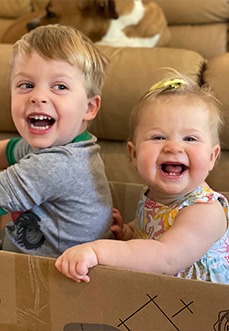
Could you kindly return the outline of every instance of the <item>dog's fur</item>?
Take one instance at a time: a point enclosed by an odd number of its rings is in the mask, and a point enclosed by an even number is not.
[[[85,33],[92,41],[99,44],[120,47],[130,46],[131,47],[153,47],[156,45],[163,46],[167,44],[169,40],[169,32],[166,19],[162,10],[158,5],[151,0],[62,0],[51,0],[46,9],[46,15],[28,24],[28,30],[32,29],[40,25],[52,24],[56,23],[73,26]]]

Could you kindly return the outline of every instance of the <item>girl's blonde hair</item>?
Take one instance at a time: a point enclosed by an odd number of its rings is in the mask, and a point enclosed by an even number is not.
[[[161,80],[153,85],[150,89],[143,94],[137,102],[131,114],[130,119],[130,132],[129,141],[134,141],[135,136],[135,132],[144,111],[146,107],[150,104],[155,100],[163,96],[164,100],[167,96],[168,100],[173,96],[181,95],[182,96],[187,96],[196,97],[203,101],[206,105],[206,108],[209,113],[209,120],[212,139],[213,144],[219,144],[219,140],[220,133],[223,123],[222,115],[221,110],[221,104],[217,98],[215,97],[213,92],[209,86],[205,85],[200,86],[194,81],[188,77],[179,73],[175,70],[171,68],[167,68],[167,73],[166,77]]]
[[[35,29],[26,34],[13,45],[13,51],[11,61],[11,73],[13,70],[14,64],[18,54],[22,54],[29,57],[34,50],[41,56],[47,59],[59,60],[67,62],[71,65],[76,66],[81,70],[85,80],[85,86],[88,98],[96,95],[100,95],[103,87],[106,69],[107,68],[108,60],[94,45],[91,40],[78,30],[72,27],[56,24],[51,25],[42,26]]]

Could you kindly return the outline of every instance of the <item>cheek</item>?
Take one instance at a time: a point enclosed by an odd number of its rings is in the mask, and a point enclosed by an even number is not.
[[[25,106],[25,99],[21,97],[16,96],[12,96],[11,101],[11,113],[14,114],[21,112],[22,112]]]
[[[198,151],[200,152],[193,153],[192,158],[191,164],[193,168],[194,167],[196,171],[204,171],[208,172],[210,169],[213,162],[211,160],[211,156],[210,152],[202,151]]]
[[[151,173],[152,171],[155,167],[156,160],[155,155],[151,150],[147,148],[144,149],[140,149],[142,150],[138,153],[137,152],[136,161],[136,166],[139,172],[139,173],[143,175],[147,173]]]
[[[21,116],[19,115],[23,113],[22,112],[20,109],[20,106],[12,105],[11,108],[11,112],[12,118],[14,122],[17,122],[20,118]]]
[[[11,113],[13,121],[15,121],[17,118],[16,113],[17,115],[17,109],[12,103],[11,106]]]

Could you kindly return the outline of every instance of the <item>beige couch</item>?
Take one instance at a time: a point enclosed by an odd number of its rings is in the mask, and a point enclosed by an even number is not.
[[[169,26],[171,30],[171,44],[167,48],[156,47],[152,49],[136,48],[115,48],[104,46],[99,47],[108,57],[111,61],[107,79],[104,87],[101,111],[92,124],[91,131],[96,135],[101,146],[101,154],[104,161],[108,178],[111,184],[115,205],[120,208],[127,220],[132,219],[142,182],[137,173],[133,168],[129,161],[126,149],[126,140],[128,136],[128,122],[130,113],[138,97],[154,82],[155,73],[159,67],[170,66],[191,77],[200,84],[208,83],[215,89],[217,97],[221,100],[225,119],[225,125],[222,135],[222,151],[220,160],[208,178],[208,182],[215,190],[229,192],[229,135],[228,131],[229,121],[229,95],[228,91],[229,81],[229,54],[227,50],[227,35],[229,12],[229,3],[225,0],[195,0],[191,1],[187,0],[156,0],[161,4],[168,18]],[[0,61],[1,65],[0,76],[0,102],[1,106],[0,115],[0,139],[17,134],[11,119],[10,108],[9,75],[8,62],[12,46],[8,44],[0,44]],[[175,24],[175,18],[180,20]],[[190,32],[190,42],[187,40]],[[213,22],[208,23],[207,18]]]

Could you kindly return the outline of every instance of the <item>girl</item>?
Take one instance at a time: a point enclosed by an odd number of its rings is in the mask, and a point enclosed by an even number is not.
[[[229,241],[228,218],[228,203],[225,197],[214,191],[206,184],[205,179],[213,168],[220,152],[219,133],[222,122],[219,109],[219,103],[207,88],[201,87],[186,77],[173,72],[173,77],[169,76],[165,79],[153,85],[138,102],[132,113],[130,123],[130,138],[128,144],[128,148],[132,162],[147,185],[147,189],[142,195],[138,205],[135,221],[125,224],[117,210],[113,210],[115,222],[111,228],[117,240],[99,240],[68,249],[57,259],[56,264],[57,269],[67,276],[78,281],[89,282],[88,269],[96,265],[100,264],[168,275],[176,275],[177,277],[210,281],[220,283],[229,284]]]

